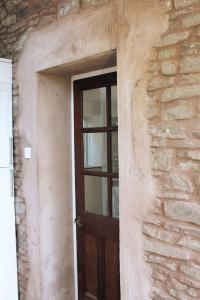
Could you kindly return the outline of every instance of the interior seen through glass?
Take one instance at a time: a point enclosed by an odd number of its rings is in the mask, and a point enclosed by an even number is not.
[[[85,133],[83,134],[84,146],[84,168],[87,169],[95,171],[107,171],[107,134],[105,133]]]
[[[85,175],[84,178],[85,198],[85,209],[86,211],[102,215],[108,215],[108,208],[107,187],[107,178],[104,177],[90,176]]]
[[[102,127],[106,126],[106,87],[96,89],[88,90],[83,91],[83,126],[84,128],[93,127]]]
[[[105,87],[89,90],[83,90],[83,128],[87,128],[87,132],[83,133],[84,155],[84,170],[90,171],[92,176],[84,175],[85,201],[85,210],[97,214],[108,216],[108,201],[112,206],[112,215],[115,219],[119,217],[119,180],[116,178],[111,178],[110,182],[107,177],[102,177],[104,174],[92,174],[92,172],[108,172],[118,174],[118,133],[117,128],[118,124],[117,101],[117,86],[111,86],[111,96],[109,100],[107,100],[107,88]],[[103,133],[101,128],[98,129],[98,132],[89,132],[91,127],[95,131],[97,127],[105,127],[104,131]],[[112,185],[109,188],[112,192],[108,198],[108,184]],[[107,112],[110,112],[109,120],[107,120]],[[114,128],[110,130],[108,124],[109,124]],[[110,111],[108,104],[110,100]],[[111,163],[108,165],[109,158]]]

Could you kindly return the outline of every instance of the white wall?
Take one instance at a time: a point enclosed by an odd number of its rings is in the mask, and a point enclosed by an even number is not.
[[[5,300],[18,300],[17,281],[16,245],[15,221],[14,204],[13,178],[12,139],[12,66],[10,61],[0,59],[0,206],[0,235],[1,239],[0,250],[0,299]]]

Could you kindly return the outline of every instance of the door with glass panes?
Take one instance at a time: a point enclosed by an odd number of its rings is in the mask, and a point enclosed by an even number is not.
[[[111,73],[79,80],[74,82],[74,109],[75,131],[75,155],[76,177],[76,199],[77,215],[75,221],[77,225],[77,243],[79,300],[120,300],[119,269],[119,188],[118,165],[118,126],[117,103],[117,72]]]

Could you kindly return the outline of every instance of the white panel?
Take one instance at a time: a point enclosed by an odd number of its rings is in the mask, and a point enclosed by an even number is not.
[[[17,281],[17,275],[16,252],[16,241],[15,226],[14,203],[14,198],[12,194],[12,177],[11,170],[7,168],[0,168],[0,201],[1,205],[0,212],[0,235],[1,239],[0,248],[0,299],[5,300],[18,300]]]
[[[0,83],[0,167],[9,167],[12,163],[12,155],[11,151],[12,147],[11,148],[12,136],[12,88],[11,84],[4,83]]]
[[[0,59],[0,83],[8,83],[12,84],[12,65],[10,61],[5,59]]]

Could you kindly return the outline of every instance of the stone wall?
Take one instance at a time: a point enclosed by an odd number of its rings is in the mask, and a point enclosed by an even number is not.
[[[175,0],[166,2],[169,13],[169,28],[157,45],[149,69],[150,78],[148,87],[149,99],[148,113],[149,123],[149,132],[151,136],[152,170],[156,185],[157,197],[155,201],[155,207],[145,221],[143,227],[145,238],[146,261],[150,264],[152,270],[153,300],[159,300],[178,299],[183,300],[200,299],[200,173],[200,104],[199,100],[200,92],[200,2],[196,0]]]
[[[19,132],[18,119],[19,114],[18,107],[19,95],[16,74],[17,64],[21,53],[31,32],[56,20],[64,17],[78,10],[83,9],[89,5],[97,6],[106,4],[109,0],[29,0],[2,0],[0,3],[0,57],[12,59],[13,61],[13,109],[14,143],[14,159],[15,181],[15,195],[16,223],[17,245],[18,271],[19,295],[21,300],[26,299],[26,293],[29,276],[29,267],[27,235],[26,224],[26,202],[24,198],[22,186],[23,176],[23,150],[21,147],[21,137]]]

